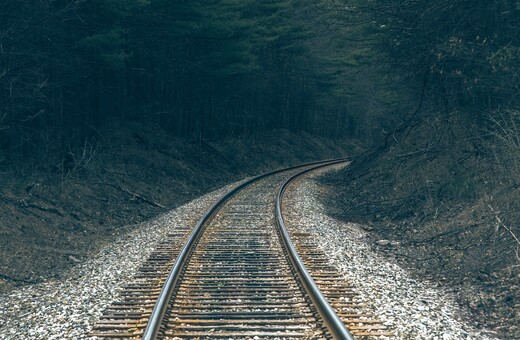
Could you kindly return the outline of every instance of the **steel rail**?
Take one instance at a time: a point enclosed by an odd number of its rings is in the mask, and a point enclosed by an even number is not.
[[[317,165],[325,165],[347,161],[346,158],[328,160],[308,163],[277,170],[259,175],[239,185],[224,195],[214,203],[206,213],[201,217],[178,256],[163,286],[155,304],[142,337],[143,340],[155,340],[159,334],[165,314],[167,310],[170,300],[183,269],[196,242],[200,237],[204,229],[204,225],[216,214],[223,204],[242,189],[251,184],[261,179],[283,172],[295,169]]]
[[[284,220],[282,213],[282,201],[284,193],[290,183],[300,176],[306,173],[321,167],[343,162],[346,160],[338,160],[327,164],[319,165],[312,168],[301,171],[289,178],[281,187],[276,198],[275,211],[277,223],[285,246],[291,261],[299,276],[303,284],[306,291],[309,295],[316,306],[320,315],[323,319],[326,326],[335,339],[355,340],[353,336],[348,330],[335,311],[330,305],[314,281],[311,275],[307,270],[290,239]]]

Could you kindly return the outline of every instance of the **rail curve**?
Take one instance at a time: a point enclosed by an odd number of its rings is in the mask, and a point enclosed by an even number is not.
[[[191,338],[276,338],[280,339],[303,338],[355,339],[343,322],[349,322],[356,331],[355,335],[385,335],[383,326],[375,320],[356,318],[364,315],[350,312],[338,315],[320,290],[321,285],[333,282],[332,297],[341,294],[349,295],[351,288],[339,289],[336,283],[340,278],[325,279],[318,275],[318,285],[304,265],[312,259],[301,259],[297,249],[305,251],[305,240],[295,247],[291,241],[291,234],[286,228],[282,213],[282,198],[287,187],[300,176],[315,169],[344,162],[345,158],[305,164],[260,175],[241,184],[220,198],[200,219],[187,238],[176,236],[164,243],[144,266],[136,281],[128,286],[123,295],[126,300],[109,307],[91,335],[101,338],[168,339]],[[342,301],[335,308],[356,306],[356,304]],[[184,239],[182,248],[174,246]]]

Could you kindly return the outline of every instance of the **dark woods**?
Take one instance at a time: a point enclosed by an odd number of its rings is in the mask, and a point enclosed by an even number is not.
[[[80,148],[97,143],[107,129],[117,129],[128,122],[157,126],[176,136],[195,140],[256,133],[276,128],[310,132],[331,137],[342,136],[346,128],[345,118],[346,104],[340,97],[329,93],[333,76],[325,74],[324,55],[315,47],[319,32],[311,25],[318,17],[313,1],[221,1],[105,0],[19,0],[0,3],[0,147],[3,166],[15,163],[22,158],[64,157],[72,148]]]
[[[61,157],[73,148],[93,147],[105,133],[129,122],[157,126],[178,137],[200,140],[255,133],[280,128],[311,133],[328,137],[355,137],[367,144],[375,144],[387,133],[419,111],[463,111],[478,122],[484,121],[489,113],[518,105],[519,5],[517,0],[487,1],[341,1],[319,0],[246,1],[86,0],[21,0],[0,2],[0,166],[4,167],[28,156],[37,161],[55,155]]]

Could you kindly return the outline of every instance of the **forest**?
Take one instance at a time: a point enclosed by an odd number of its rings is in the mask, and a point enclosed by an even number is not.
[[[1,6],[1,94],[0,147],[4,153],[3,166],[12,164],[28,156],[36,163],[52,159],[55,163],[76,149],[99,140],[100,128],[117,128],[122,121],[160,127],[172,135],[197,140],[249,134],[281,128],[333,137],[356,135],[368,142],[381,126],[386,126],[398,119],[380,117],[385,106],[400,107],[400,103],[387,91],[383,91],[381,81],[367,81],[368,60],[374,57],[361,40],[352,48],[346,23],[336,22],[334,4],[328,3],[281,1],[196,1],[175,3],[170,1],[125,0],[25,1],[3,2]]]
[[[197,140],[252,134],[277,128],[307,132],[332,138],[348,136],[361,140],[364,145],[376,145],[398,127],[431,111],[456,114],[463,124],[482,127],[491,120],[497,126],[515,119],[514,109],[518,99],[517,1],[436,1],[430,4],[413,1],[262,1],[195,1],[174,3],[160,0],[25,0],[2,2],[0,10],[0,132],[1,165],[4,169],[30,157],[34,163],[57,161],[87,144],[97,143],[101,128],[115,129],[124,121],[159,127],[172,135]]]
[[[468,283],[483,286],[480,296],[462,292],[461,299],[493,328],[510,337],[520,334],[519,316],[520,244],[520,0],[264,0],[177,1],[153,0],[20,0],[0,1],[0,202],[27,209],[36,203],[19,203],[46,179],[61,185],[98,176],[109,167],[110,176],[116,176],[110,153],[124,149],[120,135],[127,133],[151,155],[172,155],[165,141],[198,146],[241,138],[254,144],[278,131],[346,143],[348,151],[356,156],[348,169],[321,180],[335,192],[326,198],[332,214],[342,219],[365,223],[382,237],[401,241],[406,258],[427,258],[411,263],[429,276],[438,275],[462,287]],[[66,214],[62,210],[38,203],[39,212]],[[162,206],[151,198],[154,188],[134,197]],[[111,183],[112,190],[134,192],[124,185]]]

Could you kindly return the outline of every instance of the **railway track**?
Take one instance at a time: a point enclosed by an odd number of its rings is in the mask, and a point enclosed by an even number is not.
[[[335,164],[341,161],[311,164],[263,175],[244,183],[215,203],[192,230],[188,227],[178,229],[178,233],[169,235],[144,264],[133,280],[121,293],[121,300],[108,307],[90,335],[99,338],[166,339],[197,338],[256,339],[337,338],[344,339],[377,337],[389,335],[380,321],[363,312],[363,304],[357,297],[353,288],[336,273],[323,253],[317,249],[310,234],[298,232],[297,227],[286,228],[283,220],[282,205],[283,192],[290,182],[302,174],[315,168]]]

